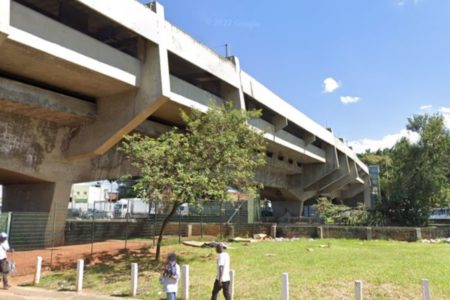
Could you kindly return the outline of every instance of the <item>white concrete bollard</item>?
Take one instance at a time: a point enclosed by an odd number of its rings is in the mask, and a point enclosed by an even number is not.
[[[429,300],[432,298],[430,298],[429,281],[426,279],[422,279],[422,286],[423,296],[423,300]]]
[[[83,281],[84,265],[84,261],[83,259],[79,259],[77,262],[77,269],[76,286],[76,290],[77,292],[81,292],[83,287]]]
[[[289,286],[288,273],[282,273],[282,285],[281,300],[289,300]]]
[[[355,299],[358,300],[363,300],[363,285],[362,281],[358,280],[359,281],[355,281]]]
[[[42,258],[41,256],[37,256],[36,263],[36,271],[34,279],[34,285],[39,285],[41,276],[42,262]]]
[[[182,288],[181,299],[184,300],[188,300],[189,298],[189,265],[183,265],[182,268]]]
[[[133,297],[137,295],[138,281],[138,264],[136,263],[132,263],[131,266],[131,294]]]
[[[229,286],[230,290],[231,300],[235,299],[234,298],[235,286],[235,270],[230,270],[230,288]]]

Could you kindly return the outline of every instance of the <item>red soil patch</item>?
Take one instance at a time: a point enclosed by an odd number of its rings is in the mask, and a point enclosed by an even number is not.
[[[67,246],[56,247],[52,249],[43,249],[27,251],[16,251],[8,256],[16,262],[16,273],[11,276],[11,280],[14,284],[27,283],[33,281],[36,265],[36,260],[37,256],[42,256],[43,260],[42,271],[44,272],[48,270],[75,268],[78,259],[85,259],[85,264],[91,264],[99,261],[99,257],[103,257],[109,255],[113,257],[124,251],[134,251],[144,248],[148,249],[152,243],[148,241],[137,241],[135,240],[127,242],[127,250],[125,248],[125,242],[120,240],[111,240],[103,242],[96,242],[93,247],[93,254],[91,257],[91,244],[87,244]]]

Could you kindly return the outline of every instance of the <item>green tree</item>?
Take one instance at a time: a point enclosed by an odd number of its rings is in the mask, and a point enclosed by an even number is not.
[[[121,149],[140,172],[140,176],[134,187],[137,191],[141,191],[146,199],[159,199],[168,205],[171,209],[163,222],[159,234],[156,252],[156,260],[160,259],[160,249],[165,227],[180,205],[184,203],[200,205],[203,200],[227,200],[227,192],[230,187],[242,191],[253,193],[259,186],[255,178],[255,171],[265,163],[265,142],[263,136],[248,126],[247,121],[251,118],[258,117],[261,112],[253,111],[249,112],[234,109],[230,103],[223,106],[214,106],[204,113],[194,110],[188,115],[181,111],[182,118],[186,126],[183,131],[176,128],[163,134],[155,139],[138,135],[126,136]]]
[[[448,206],[447,194],[449,189],[450,159],[450,135],[444,124],[443,116],[439,115],[428,115],[416,115],[408,119],[407,129],[419,134],[420,138],[417,143],[411,143],[406,138],[398,142],[392,149],[390,155],[392,162],[392,170],[387,182],[389,192],[377,208],[391,223],[410,226],[419,226],[427,224],[431,209],[435,207]]]

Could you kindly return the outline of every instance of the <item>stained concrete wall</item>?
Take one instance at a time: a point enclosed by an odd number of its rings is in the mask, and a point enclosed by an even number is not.
[[[219,102],[223,100],[189,84],[171,77],[168,62],[168,50],[216,78],[223,89],[223,98],[232,100],[237,108],[245,109],[244,93],[249,95],[278,114],[278,123],[287,124],[288,119],[305,130],[305,140],[284,131],[275,120],[269,125],[272,131],[265,134],[274,155],[285,154],[301,162],[297,167],[285,167],[275,160],[257,174],[265,186],[278,190],[283,198],[297,201],[282,203],[281,214],[287,207],[292,215],[299,214],[303,201],[322,192],[320,188],[311,188],[316,182],[321,188],[337,186],[335,175],[346,184],[328,193],[334,197],[352,197],[367,189],[366,168],[346,145],[331,133],[291,106],[242,70],[237,57],[222,57],[165,20],[163,6],[155,5],[153,11],[133,0],[108,1],[98,0],[76,0],[81,4],[139,35],[138,58],[134,58],[24,6],[8,0],[0,0],[0,71],[22,78],[41,87],[26,87],[24,81],[13,88],[0,89],[0,182],[5,184],[4,207],[12,210],[29,209],[50,212],[47,228],[55,225],[61,233],[66,215],[54,212],[67,206],[71,183],[117,177],[136,172],[116,149],[123,136],[131,132],[168,103],[175,107],[207,109],[206,100],[210,97]],[[356,164],[356,174],[348,174],[332,158],[339,155]],[[65,98],[48,90],[60,90],[75,97]],[[311,145],[316,136],[324,142],[322,146]],[[7,80],[0,80],[0,87],[8,87]],[[23,175],[12,178],[11,173]],[[154,133],[161,129],[155,127]]]

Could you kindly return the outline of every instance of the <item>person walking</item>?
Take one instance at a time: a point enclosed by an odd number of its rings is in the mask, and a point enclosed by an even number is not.
[[[2,274],[3,285],[3,289],[8,289],[10,286],[8,282],[8,273],[10,272],[9,265],[7,258],[7,253],[10,249],[8,241],[8,236],[5,232],[1,232],[0,235],[0,271]]]
[[[229,254],[225,252],[224,247],[220,242],[215,248],[218,254],[217,263],[217,275],[216,279],[214,283],[211,300],[217,300],[217,297],[221,289],[223,290],[223,295],[226,300],[231,300],[230,289],[230,258]]]
[[[177,258],[175,253],[171,253],[168,257],[168,261],[164,267],[162,276],[161,276],[160,280],[163,285],[163,289],[167,296],[167,300],[176,300],[176,297],[178,288],[178,284],[181,272],[180,267],[177,263],[176,258]]]

